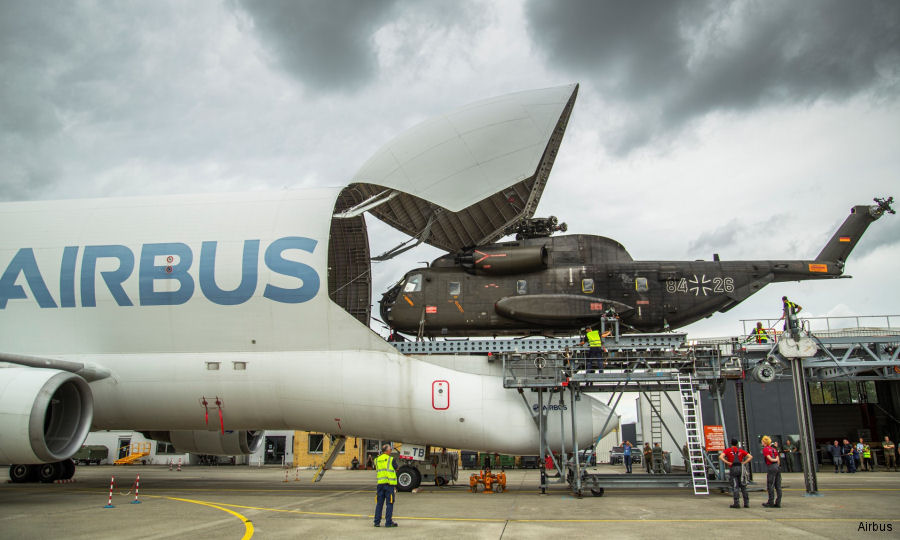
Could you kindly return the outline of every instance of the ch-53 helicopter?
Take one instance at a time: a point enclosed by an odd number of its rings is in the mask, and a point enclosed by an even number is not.
[[[590,235],[550,235],[567,228],[554,217],[523,220],[506,234],[516,234],[516,240],[479,246],[437,258],[427,267],[410,271],[381,297],[381,317],[394,331],[424,337],[523,335],[574,335],[585,326],[598,323],[603,316],[617,316],[625,327],[638,332],[657,332],[678,328],[715,313],[727,311],[772,282],[842,278],[845,262],[867,227],[885,213],[893,213],[893,197],[874,200],[876,204],[853,206],[850,214],[814,260],[720,261],[717,254],[712,261],[635,261],[621,244],[607,237]]]

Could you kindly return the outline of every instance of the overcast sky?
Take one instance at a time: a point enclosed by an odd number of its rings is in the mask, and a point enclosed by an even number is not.
[[[0,201],[274,189],[345,184],[377,148],[410,126],[473,101],[516,91],[579,82],[579,97],[537,215],[558,215],[574,232],[605,235],[621,241],[636,259],[753,259],[814,257],[853,205],[870,203],[873,196],[900,195],[900,2],[855,0],[602,2],[585,0],[417,1],[413,0],[61,2],[6,1],[0,4]],[[687,328],[693,337],[740,333],[740,318],[779,317],[782,293],[796,299],[809,315],[900,314],[900,217],[888,216],[872,225],[846,266],[852,280],[779,284],[767,288],[733,310]],[[374,299],[407,269],[440,254],[427,246],[375,267]],[[369,217],[374,253],[402,240]]]

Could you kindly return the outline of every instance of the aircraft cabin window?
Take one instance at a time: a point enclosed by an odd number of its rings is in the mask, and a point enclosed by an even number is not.
[[[525,280],[518,280],[516,289],[518,294],[522,295],[527,294],[527,281]]]
[[[582,279],[582,293],[594,293],[594,280],[590,278]]]
[[[411,292],[417,292],[421,291],[422,274],[415,274],[408,278],[404,287],[404,292],[408,293]]]
[[[461,286],[460,282],[448,282],[448,294],[451,296],[459,296],[461,293]]]
[[[643,277],[635,277],[635,290],[638,292],[644,292],[648,291],[648,283],[647,278]]]

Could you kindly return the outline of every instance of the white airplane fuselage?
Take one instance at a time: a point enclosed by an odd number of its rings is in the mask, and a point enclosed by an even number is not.
[[[110,375],[90,383],[94,409],[92,429],[189,430],[297,429],[519,454],[537,454],[538,438],[531,411],[516,391],[503,389],[498,367],[487,366],[484,357],[458,357],[445,362],[402,355],[328,297],[330,227],[338,188],[264,193],[8,203],[0,206],[0,352],[86,363],[109,371]],[[596,439],[610,409],[590,398],[577,403],[576,425],[580,446]],[[549,417],[551,433],[559,433],[562,414]],[[529,406],[537,400],[528,392]]]

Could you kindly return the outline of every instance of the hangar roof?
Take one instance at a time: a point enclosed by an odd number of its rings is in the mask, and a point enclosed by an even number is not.
[[[337,216],[349,217],[367,211],[401,231],[434,246],[451,252],[493,241],[503,236],[506,228],[523,218],[533,216],[553,164],[577,95],[578,84],[520,92],[476,102],[408,129],[375,153],[354,176],[345,193],[352,193],[353,206],[338,209]]]

